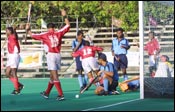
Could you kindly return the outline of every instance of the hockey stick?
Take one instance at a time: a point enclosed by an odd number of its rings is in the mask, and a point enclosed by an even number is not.
[[[80,94],[85,93],[83,92],[90,88],[93,83],[97,80],[100,75],[98,75],[85,87],[82,91],[81,89]]]
[[[27,23],[29,23],[30,22],[30,18],[31,12],[32,3],[30,3],[29,6],[28,12]],[[28,33],[26,29],[25,41],[25,45],[27,41],[27,35]]]
[[[71,63],[64,71],[65,72],[74,64],[75,60],[74,59]]]

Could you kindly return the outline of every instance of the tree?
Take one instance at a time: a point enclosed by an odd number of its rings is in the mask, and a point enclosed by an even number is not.
[[[95,15],[97,22],[97,26],[110,27],[111,25],[111,17],[114,16],[114,17],[123,21],[122,27],[127,31],[133,31],[138,30],[138,1],[35,1],[32,5],[32,11],[31,18],[32,16],[31,22],[34,23],[33,25],[37,27],[41,25],[40,19],[43,18],[47,23],[52,21],[56,23],[59,27],[60,26],[62,21],[63,21],[61,16],[60,13],[60,9],[64,8],[65,9],[66,9],[69,16],[70,21],[74,21],[74,23],[77,17],[78,17],[80,24],[81,27],[92,27],[93,25],[94,18],[93,18]],[[25,23],[27,19],[27,14],[29,1],[2,1],[1,4],[1,24],[5,24],[7,20],[2,18],[11,18],[18,17],[18,21],[16,18],[15,20],[18,24],[21,23]],[[167,7],[166,6],[167,10],[161,10],[165,8],[166,7],[161,8],[162,5],[158,2],[144,2],[145,4],[145,13],[150,13],[156,17],[157,18],[166,18],[166,13],[168,12],[169,13],[174,12],[174,8]],[[75,24],[71,23],[71,27],[75,27]],[[145,17],[145,22],[147,22],[147,20]],[[159,12],[164,12],[165,13],[161,13]]]

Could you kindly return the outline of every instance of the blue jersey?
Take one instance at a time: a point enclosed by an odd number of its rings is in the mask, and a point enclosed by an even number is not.
[[[129,85],[139,86],[139,80],[135,80],[130,82],[127,84]]]
[[[117,55],[123,54],[127,54],[127,49],[123,48],[121,48],[121,45],[123,45],[127,47],[129,47],[129,43],[127,39],[123,37],[119,42],[118,38],[114,38],[112,41],[112,46],[111,50]]]
[[[72,49],[76,48],[76,47],[79,43],[76,38],[74,41],[73,39],[72,45]],[[78,50],[84,47],[84,44],[85,40],[83,39],[81,44],[77,50]]]
[[[118,81],[119,78],[118,73],[114,66],[111,62],[107,62],[106,66],[102,66],[101,64],[100,69],[101,70],[108,71],[109,72],[113,72],[114,73],[113,76],[113,80]]]

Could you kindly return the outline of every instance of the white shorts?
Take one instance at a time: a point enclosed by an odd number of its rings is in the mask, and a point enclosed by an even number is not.
[[[82,60],[82,66],[84,70],[85,73],[88,73],[93,70],[93,71],[98,70],[99,70],[99,66],[98,66],[96,58],[92,57],[87,58],[83,59]]]
[[[16,53],[12,54],[8,54],[7,59],[7,63],[6,67],[9,67],[10,65],[10,68],[18,68],[20,60],[20,55]]]
[[[150,55],[149,58],[149,66],[157,66],[158,60],[159,57],[157,55],[156,59],[154,59],[154,55]]]
[[[46,57],[47,57],[47,62],[48,70],[60,70],[61,68],[61,54],[59,53],[51,53],[49,52]]]

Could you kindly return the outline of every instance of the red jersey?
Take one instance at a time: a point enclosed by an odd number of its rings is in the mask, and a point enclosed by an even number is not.
[[[157,40],[158,39],[153,38],[152,40],[147,43],[144,47],[144,50],[147,50],[149,55],[152,55],[156,53],[154,52],[160,50],[160,46]]]
[[[48,52],[57,53],[59,53],[61,49],[62,38],[66,32],[67,33],[69,31],[70,27],[71,26],[67,25],[65,26],[61,29],[57,31],[49,31],[44,33],[36,34],[32,34],[32,38],[36,40],[40,40],[43,41],[43,44],[47,45],[48,49]]]
[[[95,57],[95,51],[102,51],[103,49],[103,48],[95,46],[84,46],[83,48],[77,51],[72,54],[73,57],[81,56],[82,59],[90,57]]]
[[[8,42],[7,46],[8,48],[8,52],[11,54],[16,53],[20,53],[20,48],[19,43],[15,35],[16,34],[12,34],[8,36]]]

